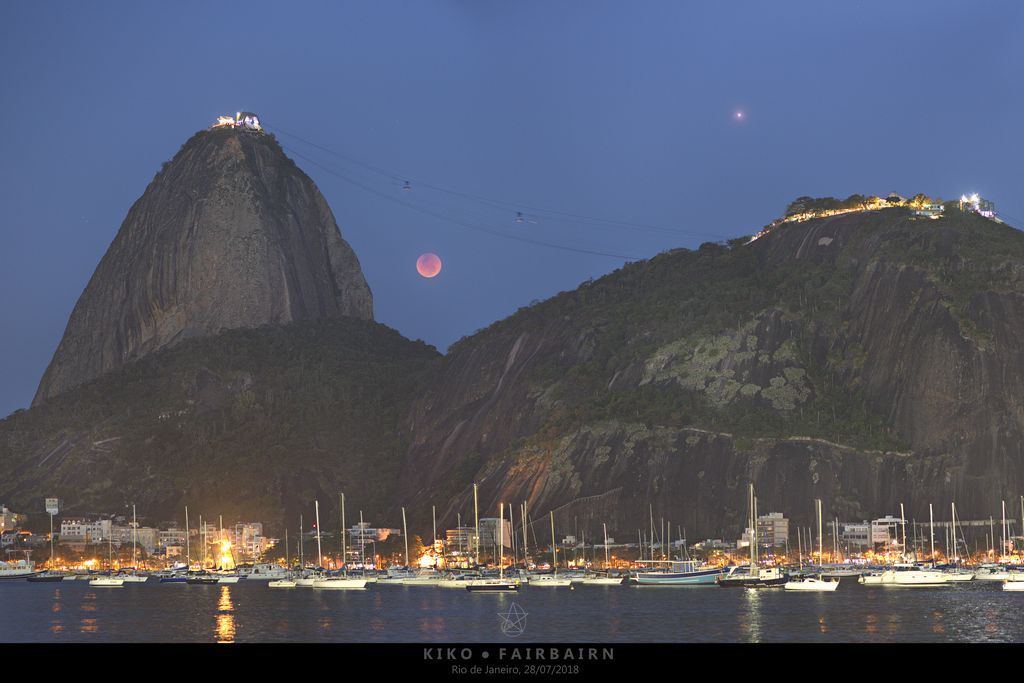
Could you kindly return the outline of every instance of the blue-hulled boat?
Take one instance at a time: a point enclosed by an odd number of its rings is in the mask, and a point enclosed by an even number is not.
[[[636,572],[629,580],[639,585],[715,585],[719,577],[727,573],[729,567],[716,567],[708,565],[702,565],[693,560],[671,561],[666,569],[647,572]]]

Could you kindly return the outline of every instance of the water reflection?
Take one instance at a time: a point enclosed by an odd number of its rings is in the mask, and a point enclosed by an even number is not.
[[[83,618],[80,623],[80,633],[98,633],[98,624],[96,619],[92,618],[87,619]]]
[[[60,613],[62,610],[62,606],[60,601],[61,597],[61,590],[59,589],[55,589],[53,597],[54,601],[51,607],[51,612],[55,613]],[[51,621],[50,632],[55,634],[64,632],[64,628],[62,620],[59,618],[55,618]]]
[[[748,632],[748,641],[757,643],[761,641],[761,623],[762,619],[761,610],[763,606],[762,597],[759,590],[755,588],[742,589],[744,594],[744,599],[747,609],[746,614],[747,618],[746,629]]]
[[[229,643],[234,642],[236,627],[233,613],[234,609],[234,605],[232,601],[230,587],[224,584],[221,588],[220,599],[218,605],[218,613],[216,617],[216,637],[218,643]]]
[[[865,616],[865,632],[869,634],[876,634],[878,631],[877,625],[878,619],[877,615],[872,613]]]

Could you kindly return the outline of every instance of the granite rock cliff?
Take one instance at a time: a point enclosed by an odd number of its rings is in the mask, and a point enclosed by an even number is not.
[[[373,318],[372,297],[353,249],[342,239],[330,208],[310,178],[289,159],[271,135],[229,128],[203,130],[188,140],[170,162],[166,163],[131,209],[74,308],[61,341],[39,385],[33,405],[151,353],[189,339],[216,334],[224,330],[338,317]]]

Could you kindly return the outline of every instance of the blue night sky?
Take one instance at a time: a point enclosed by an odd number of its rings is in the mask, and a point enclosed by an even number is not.
[[[1024,3],[1016,2],[493,2],[483,1],[389,2],[7,3],[0,4],[0,132],[4,147],[0,160],[0,416],[28,405],[74,305],[130,207],[159,169],[195,131],[236,110],[254,110],[324,193],[372,288],[377,320],[440,348],[527,305],[614,270],[629,259],[755,232],[799,195],[926,193],[950,199],[974,190],[989,198],[1011,225],[1024,211],[1020,188]],[[427,250],[441,255],[444,270],[431,281],[416,275],[415,259]]]

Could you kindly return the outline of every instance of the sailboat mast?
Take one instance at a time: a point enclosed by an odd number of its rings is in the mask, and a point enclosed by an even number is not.
[[[757,513],[754,508],[754,485],[752,482],[751,487],[751,504],[750,508],[751,512],[751,575],[754,575],[754,568],[758,563],[758,524],[754,521]]]
[[[528,555],[527,550],[528,546],[527,527],[527,504],[524,500],[521,507],[523,524],[523,541],[524,565],[528,570]]]
[[[403,533],[405,544],[405,563],[406,569],[410,567],[409,559],[408,540],[407,525],[405,508],[402,506],[403,529]]]
[[[606,523],[603,523],[604,541],[604,546],[606,558],[606,564],[605,566],[606,570],[609,569],[610,564],[609,559],[608,536],[607,535],[607,527]]]
[[[798,561],[800,570],[802,570],[802,534],[798,527]]]
[[[553,567],[553,574],[557,577],[557,546],[555,538],[554,522],[553,515],[553,511],[550,512],[551,534],[552,539]]]
[[[906,523],[904,511],[904,506],[902,502],[900,505],[901,516],[901,520],[903,531],[903,559],[906,560],[906,545],[907,541],[906,528]]]
[[[318,504],[318,500],[315,500],[315,516],[317,544],[318,553],[317,562],[317,567],[321,567],[323,563],[322,558],[321,536],[320,529],[319,511]]]
[[[191,566],[190,549],[190,533],[188,517],[188,509],[185,505],[186,549],[186,569]]]
[[[933,507],[931,503],[929,503],[930,535],[931,561],[934,568],[935,557],[934,538],[934,528]]]
[[[136,531],[137,527],[136,508],[135,504],[132,505],[133,511],[133,516],[132,539],[133,546],[132,565],[134,569],[137,566],[136,555]]]
[[[345,567],[347,562],[346,543],[347,531],[345,521],[345,508],[344,493],[340,493],[341,535],[341,542],[342,556],[341,554],[342,567]]]
[[[301,513],[300,514],[299,546],[300,569],[304,569],[304,542],[303,544],[304,528],[303,517]]]
[[[653,504],[650,504],[650,542],[649,546],[650,550],[650,559],[653,563],[654,559],[654,535],[653,512]]]
[[[818,526],[819,556],[819,570],[821,570],[823,561],[822,515],[822,503],[821,499],[816,499]]]
[[[500,505],[499,528],[499,579],[503,581],[503,548],[504,512],[504,507],[503,502]]]
[[[475,530],[475,535],[476,539],[475,546],[475,563],[479,566],[479,556],[480,536],[478,510],[478,490],[477,485],[474,481],[473,488],[474,508]]]
[[[1005,499],[1002,502],[1002,544],[1000,550],[999,556],[1001,557],[1006,551],[1007,539],[1007,528],[1005,507]]]

